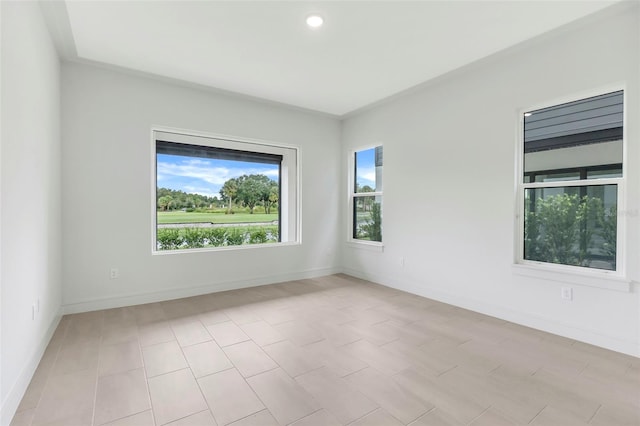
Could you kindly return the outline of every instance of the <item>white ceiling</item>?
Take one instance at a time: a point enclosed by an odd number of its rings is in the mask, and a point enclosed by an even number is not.
[[[67,58],[94,61],[180,80],[330,114],[342,116],[482,58],[607,7],[617,1],[541,1],[458,1],[234,1],[65,1],[53,17],[64,44],[61,49]],[[307,29],[305,19],[312,12],[321,13],[326,24],[318,30]]]

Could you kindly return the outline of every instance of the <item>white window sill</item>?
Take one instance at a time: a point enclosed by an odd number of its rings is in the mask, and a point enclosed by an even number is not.
[[[379,252],[384,252],[384,245],[379,242],[375,242],[355,240],[348,240],[346,243],[348,247],[365,250]]]
[[[631,285],[632,281],[612,272],[597,270],[587,270],[583,272],[578,270],[567,270],[563,267],[559,265],[551,265],[543,263],[527,263],[525,264],[516,264],[512,265],[513,273],[519,275],[545,280],[604,289],[623,292],[631,292]]]
[[[214,252],[237,251],[260,249],[271,249],[281,247],[301,245],[301,243],[296,241],[286,242],[256,244],[246,244],[229,246],[211,247],[196,248],[167,250],[152,250],[152,255],[167,255],[186,254],[195,253]]]

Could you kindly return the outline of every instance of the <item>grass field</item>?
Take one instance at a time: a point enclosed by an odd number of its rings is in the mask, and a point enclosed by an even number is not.
[[[157,212],[157,224],[187,223],[218,223],[222,224],[231,223],[240,223],[269,222],[278,220],[278,214],[261,214],[237,213],[233,214],[215,213],[185,212],[179,211],[173,212]]]

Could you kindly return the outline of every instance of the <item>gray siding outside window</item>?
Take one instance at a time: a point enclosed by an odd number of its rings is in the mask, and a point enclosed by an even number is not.
[[[618,91],[534,111],[532,111],[524,116],[524,128],[525,152],[533,152],[623,139],[623,91]]]

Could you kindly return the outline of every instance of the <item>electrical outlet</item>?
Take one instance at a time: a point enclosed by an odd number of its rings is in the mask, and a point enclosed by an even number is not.
[[[572,299],[572,288],[568,287],[563,287],[561,290],[561,297],[563,300],[567,300],[571,301]]]
[[[399,260],[399,265],[402,267],[406,266],[405,265],[405,259],[404,257],[400,257]]]
[[[115,279],[119,278],[119,270],[116,268],[111,268],[110,271],[110,279]]]

